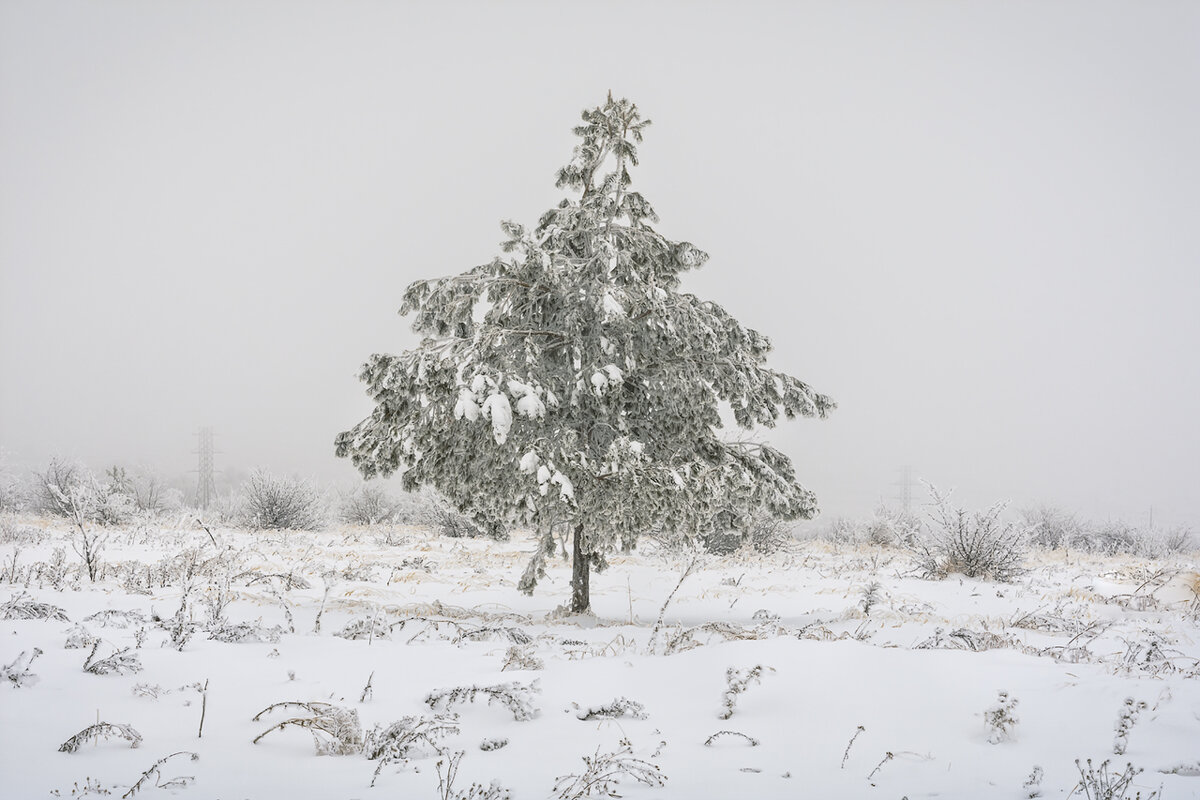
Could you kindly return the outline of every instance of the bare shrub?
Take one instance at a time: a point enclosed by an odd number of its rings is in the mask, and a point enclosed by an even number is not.
[[[77,623],[69,630],[64,645],[64,649],[84,649],[89,648],[99,639],[87,628],[81,624]]]
[[[462,627],[454,640],[455,644],[465,641],[481,642],[486,641],[507,641],[515,645],[525,646],[531,644],[533,640],[524,630],[518,627],[505,625],[485,625],[471,628]]]
[[[929,531],[916,538],[911,547],[917,557],[918,569],[927,577],[943,577],[950,573],[1002,581],[1010,580],[1020,575],[1026,548],[1026,536],[1023,528],[1000,520],[1006,504],[998,503],[981,512],[970,512],[951,506],[948,497],[929,487],[934,500]]]
[[[774,554],[785,548],[793,542],[792,529],[792,522],[765,513],[747,515],[738,521],[735,526],[724,529],[711,531],[700,536],[700,543],[706,552],[718,556],[730,555],[744,549],[766,555]]]
[[[531,648],[514,645],[508,648],[501,671],[516,670],[528,670],[532,671],[544,669],[545,665],[544,661],[535,654]]]
[[[369,617],[363,617],[352,620],[340,630],[334,633],[335,636],[349,640],[363,640],[386,639],[390,638],[393,626],[376,615]]]
[[[1098,523],[1086,521],[1071,513],[1052,506],[1043,505],[1021,511],[1021,518],[1028,530],[1030,545],[1048,548],[1072,548],[1108,556],[1125,553],[1152,558],[1164,558],[1185,551],[1192,543],[1191,530],[1185,526],[1176,526],[1164,529],[1150,526],[1141,527],[1121,520],[1108,520]]]
[[[10,464],[8,454],[0,449],[0,512],[19,512],[25,510],[28,504],[29,498],[26,488]]]
[[[596,719],[613,719],[623,717],[629,717],[640,720],[648,719],[648,715],[643,704],[625,697],[618,697],[607,704],[581,709],[576,714],[577,719],[585,721]]]
[[[74,753],[84,744],[93,739],[118,737],[130,742],[131,748],[136,748],[141,744],[142,736],[130,725],[117,723],[99,722],[80,731],[68,739],[59,748],[60,752]]]
[[[1163,545],[1166,553],[1171,554],[1185,552],[1188,548],[1192,546],[1193,540],[1192,532],[1190,528],[1185,526],[1176,526],[1164,532],[1163,537]]]
[[[35,474],[36,480],[34,502],[37,509],[43,513],[59,516],[70,516],[70,509],[65,499],[69,494],[71,487],[81,483],[85,476],[85,471],[80,464],[58,457],[53,457],[43,472]]]
[[[29,599],[25,592],[13,596],[7,601],[0,605],[0,619],[11,620],[45,619],[64,622],[70,621],[62,608],[47,603],[43,603]]]
[[[1107,555],[1113,555],[1120,552],[1133,553],[1137,551],[1138,542],[1141,537],[1136,527],[1118,519],[1117,521],[1107,521],[1096,526],[1089,535],[1087,549]]]
[[[281,721],[261,733],[253,741],[254,745],[271,732],[290,726],[305,728],[311,733],[317,755],[346,755],[359,753],[363,749],[364,739],[357,711],[322,702],[308,702],[286,701],[273,704],[254,716],[252,721],[258,721],[264,716],[280,708],[298,708],[308,712],[310,716],[294,717]]]
[[[616,790],[621,781],[628,778],[651,787],[661,787],[665,785],[666,779],[657,765],[633,755],[631,742],[627,739],[622,739],[617,750],[603,753],[598,747],[593,756],[583,756],[585,768],[581,774],[570,774],[558,777],[553,790],[559,800],[580,800],[594,795],[604,797],[620,797]]]
[[[177,751],[159,759],[141,774],[139,778],[121,798],[125,800],[147,786],[163,789],[169,789],[187,786],[194,780],[194,776],[181,776],[165,779],[161,771],[162,767],[170,760],[178,756],[188,756],[192,762],[199,760],[199,755],[191,751]],[[149,782],[153,779],[153,783]]]
[[[110,609],[103,609],[84,618],[83,622],[92,622],[102,627],[128,628],[133,625],[139,625],[146,622],[146,618],[140,611],[134,610]]]
[[[494,780],[487,786],[474,782],[467,790],[458,790],[454,788],[460,762],[465,754],[464,750],[451,753],[443,753],[435,764],[435,769],[439,780],[438,793],[439,800],[511,800],[511,793]]]
[[[1080,792],[1089,800],[1127,800],[1133,779],[1144,770],[1134,767],[1131,763],[1127,763],[1125,769],[1120,772],[1110,772],[1108,760],[1103,761],[1098,768],[1094,767],[1091,759],[1087,759],[1086,766],[1077,759],[1074,763],[1080,774],[1080,780],[1067,797],[1072,797]],[[1158,792],[1151,792],[1144,800],[1153,800],[1158,796]],[[1142,798],[1141,792],[1137,792],[1135,798]]]
[[[431,494],[427,515],[427,522],[434,531],[440,535],[452,538],[487,538],[497,541],[506,541],[510,538],[507,529],[498,522],[483,523],[457,509],[447,500],[439,495]]]
[[[996,704],[984,711],[984,721],[989,731],[988,740],[990,744],[998,744],[1013,738],[1015,728],[1019,721],[1014,712],[1019,702],[1015,697],[1011,697],[1007,691],[1000,690]]]
[[[723,712],[717,716],[722,720],[731,718],[734,712],[738,696],[746,691],[751,683],[759,684],[765,672],[774,672],[774,668],[767,666],[758,665],[747,670],[736,669],[732,667],[728,668],[726,674],[727,688],[723,695]]]
[[[150,516],[180,510],[183,505],[183,496],[179,490],[168,486],[155,472],[145,467],[136,468],[132,473],[121,467],[114,466],[105,473],[109,483],[116,490],[128,497],[137,511]]]
[[[363,753],[368,760],[379,760],[371,782],[373,787],[385,765],[398,762],[406,764],[410,759],[443,754],[441,739],[460,732],[456,715],[426,717],[406,716],[385,727],[376,726],[364,739]]]
[[[1191,530],[1185,526],[1179,526],[1166,529],[1139,528],[1136,532],[1137,538],[1131,553],[1149,558],[1166,558],[1186,551],[1192,543]]]
[[[20,687],[36,683],[39,679],[30,669],[34,660],[44,652],[40,648],[34,647],[31,654],[27,655],[27,651],[22,651],[14,661],[9,664],[0,666],[0,678],[10,683],[15,687]]]
[[[919,536],[922,526],[921,520],[915,513],[902,509],[891,508],[881,504],[876,509],[871,519],[867,521],[865,534],[867,543],[882,547],[909,546]]]
[[[1056,549],[1079,546],[1086,543],[1090,535],[1087,524],[1075,515],[1062,509],[1047,504],[1021,510],[1020,515],[1029,532],[1029,543],[1034,546],[1050,549]]]
[[[342,521],[349,524],[370,526],[393,520],[397,513],[398,507],[397,500],[378,485],[366,483],[343,496],[340,503],[339,513]]]
[[[485,696],[489,704],[498,703],[506,707],[517,721],[524,721],[532,719],[539,713],[534,703],[537,694],[541,692],[540,681],[536,679],[529,684],[514,682],[489,686],[472,685],[441,689],[430,693],[424,701],[433,709],[446,708],[461,702],[473,702],[477,695]]]
[[[735,529],[712,531],[700,535],[700,542],[706,552],[713,555],[722,556],[730,555],[738,551],[742,546],[745,540],[745,532]]]
[[[133,496],[127,491],[128,485],[124,471],[114,467],[102,483],[81,465],[55,457],[43,473],[36,473],[36,506],[42,513],[70,518],[74,524],[81,520],[102,525],[117,525],[129,522],[137,509]]]
[[[242,524],[249,528],[269,530],[320,530],[324,524],[324,508],[319,492],[312,484],[298,479],[275,476],[263,470],[255,470],[241,487],[239,517]]]
[[[739,731],[727,730],[722,730],[713,734],[706,739],[704,743],[705,746],[712,746],[720,739],[726,737],[737,737],[743,740],[751,747],[756,747],[760,745],[760,741],[757,739]]]
[[[748,532],[749,545],[755,552],[767,555],[773,554],[785,549],[794,544],[793,527],[794,522],[768,515],[764,515],[754,518]]]
[[[97,675],[104,675],[111,674],[122,675],[135,673],[141,671],[143,667],[137,654],[126,648],[117,650],[110,655],[102,659],[97,659],[96,656],[101,642],[97,639],[94,643],[90,652],[83,666],[84,671]]]
[[[266,627],[261,624],[261,620],[253,623],[232,623],[222,620],[211,626],[208,630],[208,639],[228,643],[278,643],[283,632],[283,627],[277,626]]]
[[[1114,728],[1115,732],[1113,750],[1114,755],[1124,755],[1128,747],[1129,736],[1140,715],[1147,707],[1147,703],[1143,701],[1136,701],[1131,697],[1126,697]]]

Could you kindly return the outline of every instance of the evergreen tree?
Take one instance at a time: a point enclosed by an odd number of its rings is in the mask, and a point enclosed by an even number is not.
[[[398,355],[373,355],[360,374],[377,406],[370,416],[336,439],[336,453],[350,457],[366,478],[402,469],[405,488],[432,485],[464,511],[485,522],[535,526],[553,551],[552,526],[566,524],[573,535],[572,611],[589,609],[589,570],[604,568],[604,554],[646,532],[691,537],[737,526],[752,513],[764,511],[784,519],[809,518],[817,511],[814,495],[796,482],[789,458],[765,444],[721,438],[723,406],[741,428],[774,425],[779,416],[825,416],[835,404],[796,378],[765,367],[769,339],[742,325],[718,305],[680,290],[680,273],[702,266],[709,256],[688,242],[672,242],[651,227],[659,218],[646,198],[629,187],[646,125],[633,103],[610,96],[602,106],[584,112],[573,157],[558,173],[557,186],[573,192],[531,229],[504,221],[503,256],[456,276],[415,282],[406,290],[400,314],[414,314],[413,329],[425,337],[417,348]],[[522,583],[530,591],[541,565],[536,556]]]

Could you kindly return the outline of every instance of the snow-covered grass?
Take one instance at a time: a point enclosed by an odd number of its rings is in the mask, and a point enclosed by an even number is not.
[[[912,558],[901,549],[810,541],[773,556],[702,557],[663,611],[691,556],[645,551],[617,557],[592,583],[594,618],[558,613],[568,599],[569,565],[555,556],[533,598],[514,588],[534,543],[520,534],[508,542],[441,538],[414,528],[346,528],[329,532],[265,532],[162,526],[109,528],[95,584],[70,545],[78,533],[61,521],[21,517],[0,529],[0,772],[3,797],[122,795],[212,798],[459,797],[476,784],[476,797],[535,798],[597,796],[605,784],[626,797],[1067,797],[1089,767],[1110,758],[1109,774],[1140,768],[1124,796],[1160,791],[1168,799],[1200,796],[1200,563],[1195,554],[1165,560],[1032,550],[1020,577],[1006,584],[952,575],[940,582],[916,578]],[[97,723],[108,723],[70,753],[59,748]]]

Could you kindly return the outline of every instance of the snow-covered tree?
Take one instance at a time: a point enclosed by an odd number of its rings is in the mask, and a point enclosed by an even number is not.
[[[610,97],[602,106],[584,112],[574,133],[581,139],[569,164],[559,171],[557,185],[573,194],[543,215],[534,229],[504,221],[503,256],[456,276],[415,282],[405,292],[401,314],[414,314],[413,329],[425,337],[418,347],[398,355],[373,355],[360,374],[377,406],[370,416],[336,439],[337,455],[350,457],[366,478],[402,469],[406,488],[430,484],[479,520],[531,525],[545,532],[561,524],[573,533],[572,611],[589,608],[589,569],[604,567],[604,554],[646,532],[692,537],[715,528],[735,526],[752,511],[790,519],[811,517],[817,510],[814,495],[796,482],[789,458],[765,444],[722,438],[722,408],[742,428],[774,425],[779,416],[825,416],[835,404],[796,378],[765,367],[769,339],[739,323],[720,306],[680,290],[680,273],[702,266],[709,256],[690,243],[671,241],[650,226],[659,218],[646,198],[631,189],[630,167],[638,164],[638,147],[647,124],[634,104]]]

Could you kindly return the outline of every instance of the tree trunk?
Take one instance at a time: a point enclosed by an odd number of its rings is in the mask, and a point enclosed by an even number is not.
[[[584,525],[581,523],[576,526],[573,537],[574,541],[571,585],[572,593],[570,609],[572,613],[583,613],[590,611],[590,588],[589,584],[590,556],[584,552],[583,543]]]

